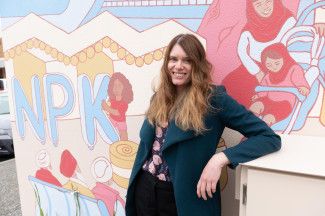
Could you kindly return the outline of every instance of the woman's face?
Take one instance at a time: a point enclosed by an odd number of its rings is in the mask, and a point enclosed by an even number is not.
[[[265,18],[269,17],[273,13],[274,5],[274,1],[272,0],[252,0],[253,2],[253,7],[256,13],[260,16]]]
[[[123,89],[123,85],[121,81],[117,79],[116,79],[113,84],[114,84],[113,87],[113,94],[116,96],[122,96]]]
[[[171,77],[172,81],[172,83],[176,86],[177,90],[181,90],[184,87],[190,82],[191,78],[191,74],[192,66],[187,55],[181,46],[177,44],[175,44],[170,53],[168,63],[168,71]]]
[[[274,59],[272,58],[267,57],[265,61],[265,67],[272,72],[276,73],[280,71],[284,63],[283,58]]]

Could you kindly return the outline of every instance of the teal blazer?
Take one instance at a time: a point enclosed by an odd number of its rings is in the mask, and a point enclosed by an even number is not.
[[[216,193],[206,201],[197,197],[196,190],[197,184],[204,168],[211,157],[215,154],[218,142],[222,134],[225,127],[236,130],[248,138],[237,145],[233,147],[227,148],[224,152],[230,161],[230,168],[236,167],[239,163],[246,162],[276,151],[281,148],[281,142],[280,137],[273,132],[263,121],[250,112],[245,109],[245,107],[239,104],[227,94],[224,86],[215,86],[211,100],[211,105],[215,108],[208,113],[205,118],[205,124],[208,130],[202,134],[196,135],[193,130],[184,131],[177,126],[174,121],[169,122],[168,129],[162,151],[162,156],[167,162],[174,189],[177,211],[179,216],[221,216],[220,186],[218,185]],[[137,154],[130,178],[126,199],[126,216],[136,216],[134,196],[136,178],[144,163],[151,154],[152,147],[155,136],[155,127],[145,120],[140,131],[140,142]]]

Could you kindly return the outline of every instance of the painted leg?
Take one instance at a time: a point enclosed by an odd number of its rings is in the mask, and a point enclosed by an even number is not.
[[[274,124],[276,121],[275,116],[271,114],[268,114],[263,117],[263,121],[270,126]]]
[[[120,140],[128,140],[128,135],[127,131],[125,131],[119,130]]]

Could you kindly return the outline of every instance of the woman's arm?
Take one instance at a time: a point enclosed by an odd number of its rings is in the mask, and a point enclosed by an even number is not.
[[[230,162],[230,167],[234,168],[240,163],[246,162],[276,151],[281,148],[281,139],[266,123],[249,111],[243,106],[238,103],[232,98],[224,91],[221,96],[216,99],[221,101],[222,110],[219,115],[225,126],[229,128],[233,129],[239,132],[248,138],[237,145],[226,149],[222,152],[226,155]]]
[[[243,106],[238,103],[226,93],[225,88],[220,86],[217,91],[219,91],[216,95],[216,100],[219,105],[220,110],[218,114],[219,118],[224,124],[225,126],[238,131],[248,138],[237,145],[233,147],[228,148],[222,152],[213,155],[205,167],[197,184],[197,196],[207,201],[207,195],[212,198],[212,193],[216,192],[216,186],[221,174],[222,167],[228,164],[231,168],[235,168],[240,163],[246,162],[276,151],[281,148],[281,140],[279,136],[275,134],[271,128],[264,122]]]

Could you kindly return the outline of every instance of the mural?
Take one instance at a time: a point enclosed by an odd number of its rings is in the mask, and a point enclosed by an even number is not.
[[[210,60],[214,66],[213,72],[214,82],[226,86],[229,93],[266,122],[278,133],[295,133],[307,135],[324,136],[325,124],[325,47],[325,0],[249,0],[245,1],[229,0],[74,0],[26,1],[14,0],[3,4],[0,9],[4,57],[11,100],[11,117],[13,128],[18,176],[23,215],[124,215],[126,188],[139,143],[138,133],[155,87],[159,81],[158,75],[167,44],[178,33],[191,33],[196,35],[205,46]],[[225,168],[222,177],[224,215],[238,215],[234,206],[234,171]],[[245,138],[228,130],[215,148],[219,152]]]
[[[228,92],[246,107],[250,108],[269,123],[275,131],[282,133],[301,132],[312,117],[312,124],[320,129],[318,135],[323,128],[323,116],[324,110],[321,104],[324,86],[324,25],[325,21],[324,12],[324,1],[284,1],[278,0],[268,1],[258,0],[245,2],[225,1],[214,1],[204,18],[198,31],[201,35],[207,39],[207,51],[211,61],[215,66],[215,82],[225,85]],[[266,83],[270,73],[261,62],[261,53],[269,46],[276,43],[284,44],[293,60],[304,70],[304,79],[309,83],[302,86],[291,86],[288,78],[280,83]],[[283,113],[282,109],[272,102],[281,100],[278,96],[263,106],[259,103],[254,103],[257,95],[289,95],[296,98],[290,104],[284,105],[287,113]],[[296,87],[306,87],[309,86],[308,90],[299,91]],[[225,12],[230,10],[234,11],[236,16]],[[232,64],[229,64],[229,59],[232,59]],[[269,112],[274,113],[271,118]]]

